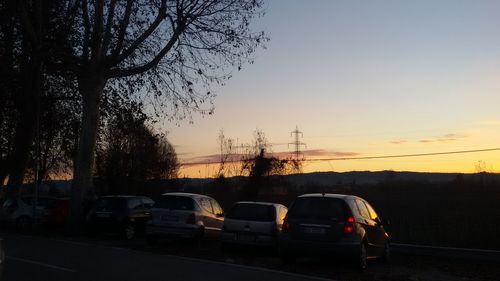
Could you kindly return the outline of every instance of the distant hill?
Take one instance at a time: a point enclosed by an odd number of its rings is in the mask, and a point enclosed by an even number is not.
[[[295,174],[283,176],[275,176],[283,179],[288,184],[294,186],[316,185],[319,186],[346,185],[350,185],[354,184],[361,185],[372,185],[389,181],[412,182],[445,183],[456,180],[459,176],[466,180],[478,176],[478,174],[446,173],[433,173],[411,172],[403,171],[399,172],[395,171],[353,171],[349,172],[319,172],[299,174]],[[215,179],[182,178],[177,180],[186,187],[197,187],[212,181]],[[489,179],[500,182],[500,174],[488,174]],[[243,177],[233,177],[227,179],[230,181],[241,181]]]
[[[403,171],[399,172],[395,171],[352,171],[350,172],[319,172],[299,174],[295,174],[283,176],[273,176],[282,180],[289,186],[322,186],[345,185],[374,185],[380,183],[391,181],[395,182],[414,182],[437,183],[445,183],[453,181],[460,177],[465,180],[471,180],[478,177],[478,174],[444,173],[433,173],[411,172]],[[45,181],[40,188],[41,193],[50,193],[50,192],[69,195],[69,191],[71,187],[71,181],[65,180]],[[212,178],[180,178],[174,181],[185,189],[200,187],[216,180]],[[490,181],[500,182],[500,174],[494,174],[490,173],[486,175]],[[243,181],[245,177],[232,177],[227,179],[230,183],[235,183]],[[23,189],[27,192],[34,186],[26,184]],[[155,185],[162,185],[168,186],[168,183],[156,182]]]

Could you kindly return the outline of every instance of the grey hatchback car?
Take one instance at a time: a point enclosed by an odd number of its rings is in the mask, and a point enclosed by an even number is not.
[[[366,268],[368,258],[389,258],[389,236],[384,227],[385,225],[371,206],[366,200],[356,196],[337,194],[307,194],[298,197],[292,204],[282,227],[282,234],[280,238],[280,248],[282,257],[285,262],[293,262],[297,256],[306,255],[324,255],[350,259],[355,262],[358,267],[362,269]]]
[[[266,246],[276,246],[278,236],[281,231],[282,225],[287,212],[287,208],[281,204],[261,202],[250,202],[242,201],[234,204],[226,215],[223,229],[220,237],[224,247],[231,244]]]
[[[153,244],[159,239],[176,237],[179,238],[193,238],[199,240],[205,236],[218,237],[224,222],[224,213],[218,202],[214,199],[208,196],[198,194],[177,192],[175,193],[166,193],[156,199],[152,209],[152,219],[147,223],[146,232],[148,243]]]

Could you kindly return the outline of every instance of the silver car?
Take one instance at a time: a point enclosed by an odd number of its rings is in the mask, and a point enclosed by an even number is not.
[[[224,213],[218,202],[214,199],[208,196],[189,193],[165,193],[156,200],[151,210],[152,216],[146,227],[146,234],[148,242],[151,244],[155,243],[158,239],[171,237],[184,238],[192,238],[200,240],[205,236],[218,237],[222,228],[224,220]]]
[[[221,241],[225,247],[229,244],[256,245],[261,246],[276,246],[278,236],[281,231],[284,219],[288,211],[286,207],[280,204],[261,202],[250,202],[242,201],[234,204],[226,215],[223,230],[221,236]]]
[[[5,201],[0,209],[0,223],[13,225],[17,228],[21,230],[29,230],[33,225],[34,221],[40,223],[41,219],[46,213],[46,207],[50,199],[51,198],[44,198],[42,197],[38,199],[36,208],[33,208],[34,202],[34,197],[22,197],[18,198],[10,198]],[[36,214],[36,217],[34,217],[34,210]]]

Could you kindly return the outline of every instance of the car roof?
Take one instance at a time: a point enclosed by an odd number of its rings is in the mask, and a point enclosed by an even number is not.
[[[239,202],[235,202],[234,205],[239,204],[254,204],[258,205],[275,206],[283,206],[284,208],[284,205],[277,203],[268,202],[250,201],[237,201]]]
[[[181,196],[186,197],[195,198],[193,199],[207,198],[214,199],[208,196],[194,193],[178,192],[166,192],[168,193],[163,193],[162,196],[167,195]]]
[[[317,197],[324,197],[331,198],[344,199],[342,200],[348,199],[359,198],[356,196],[343,194],[325,193],[313,193],[309,194],[305,194],[298,196],[298,198]]]

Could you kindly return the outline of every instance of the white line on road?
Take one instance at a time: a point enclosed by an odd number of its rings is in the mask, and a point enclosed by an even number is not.
[[[16,257],[9,256],[5,257],[9,260],[13,260],[15,261],[27,263],[36,265],[44,267],[67,272],[71,273],[75,273],[77,271],[75,270],[66,268],[58,266],[48,264],[36,261],[20,258]]]

